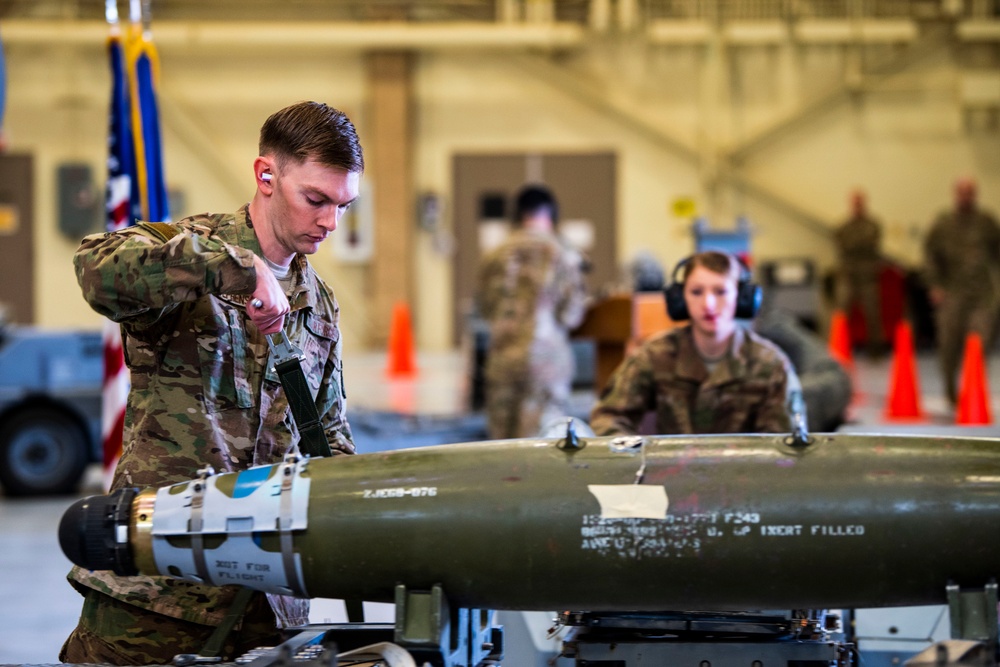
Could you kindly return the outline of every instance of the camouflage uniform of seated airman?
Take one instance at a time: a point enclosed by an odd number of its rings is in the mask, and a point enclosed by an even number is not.
[[[206,464],[221,473],[277,462],[299,437],[264,337],[250,322],[245,307],[257,281],[252,256],[262,254],[246,205],[233,214],[193,216],[175,224],[168,239],[143,225],[86,237],[73,259],[84,296],[95,310],[121,324],[131,384],[124,434],[124,448],[111,487],[157,487],[192,479]],[[86,597],[80,624],[67,641],[59,659],[70,662],[93,661],[96,655],[113,664],[167,663],[178,653],[198,653],[229,610],[238,587],[209,587],[162,577],[125,577],[73,568],[68,579]],[[291,309],[283,329],[304,354],[303,369],[333,453],[350,454],[355,451],[345,412],[338,306],[333,294],[301,254],[292,261],[291,287],[286,291]],[[229,638],[230,657],[261,644],[281,639],[274,622],[286,627],[308,622],[308,601],[256,592],[243,619]],[[109,635],[109,628],[130,628],[124,636]]]
[[[783,432],[790,430],[790,419],[787,409],[789,391],[799,387],[798,379],[787,357],[774,344],[739,326],[735,330],[729,351],[710,371],[699,356],[690,326],[684,326],[653,337],[627,357],[612,375],[591,414],[591,426],[597,435],[629,435],[638,433],[648,412],[655,413],[655,434],[688,434]]]
[[[489,437],[496,439],[533,436],[551,420],[567,414],[574,366],[568,331],[582,320],[587,300],[581,255],[563,246],[554,234],[522,229],[513,233],[509,239],[486,258],[480,271],[478,301],[481,313],[490,323],[490,345],[485,369],[487,414]]]

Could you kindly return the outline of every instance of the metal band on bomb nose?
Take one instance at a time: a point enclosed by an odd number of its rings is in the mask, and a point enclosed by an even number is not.
[[[233,475],[204,475],[197,480],[158,489],[152,523],[152,551],[157,570],[167,575],[214,585],[239,584],[272,593],[308,597],[308,592],[303,584],[301,555],[295,551],[291,533],[307,529],[311,481],[306,472],[308,460],[290,456],[282,464],[253,468]]]

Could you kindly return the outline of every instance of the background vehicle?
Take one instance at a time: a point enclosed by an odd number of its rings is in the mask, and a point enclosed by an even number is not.
[[[76,490],[89,463],[101,460],[101,399],[103,368],[103,353],[100,333],[83,331],[47,331],[7,324],[0,318],[0,484],[7,495],[36,495],[66,493]]]

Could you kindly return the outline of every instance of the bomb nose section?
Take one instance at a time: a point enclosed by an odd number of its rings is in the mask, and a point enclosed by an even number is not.
[[[136,494],[136,489],[123,489],[106,496],[92,496],[73,503],[64,513],[59,525],[58,533],[60,546],[68,559],[76,565],[89,570],[110,570],[120,575],[134,575],[138,573],[133,560],[128,540],[128,535],[132,501]]]

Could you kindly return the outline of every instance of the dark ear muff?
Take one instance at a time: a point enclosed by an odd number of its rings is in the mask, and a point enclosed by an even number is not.
[[[737,303],[735,311],[735,317],[739,319],[750,319],[756,316],[759,311],[762,301],[763,295],[762,288],[751,281],[751,274],[748,266],[741,259],[737,258],[741,266],[740,278],[737,287]]]
[[[755,317],[759,311],[761,305],[763,294],[762,289],[759,285],[748,282],[742,282],[738,285],[737,292],[737,303],[735,313],[735,317],[739,319],[749,319]]]
[[[664,289],[664,292],[667,312],[671,320],[678,321],[688,320],[690,317],[684,296],[684,283],[674,283]]]
[[[675,321],[682,321],[690,319],[690,315],[684,297],[684,283],[677,280],[677,272],[687,264],[690,258],[686,258],[678,263],[674,268],[671,274],[671,283],[668,287],[664,289],[664,294],[668,316]]]

